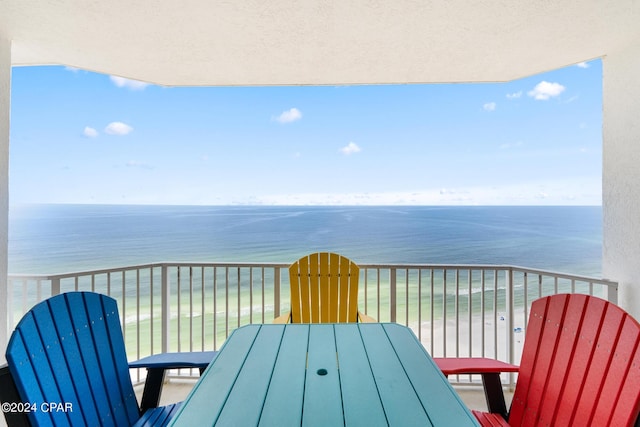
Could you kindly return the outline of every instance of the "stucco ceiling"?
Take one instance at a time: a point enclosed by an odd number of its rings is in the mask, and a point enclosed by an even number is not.
[[[238,85],[347,84],[435,82],[475,82],[506,81],[606,55],[631,43],[640,43],[640,2],[636,0],[449,0],[429,1],[393,0],[303,0],[299,1],[265,0],[167,0],[145,1],[115,0],[0,0],[0,36],[12,40],[12,65],[62,64],[164,85]]]

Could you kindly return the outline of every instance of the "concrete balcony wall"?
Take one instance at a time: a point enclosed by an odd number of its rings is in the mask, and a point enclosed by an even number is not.
[[[639,219],[640,205],[640,82],[638,78],[640,74],[640,44],[632,44],[625,49],[612,52],[603,59],[603,270],[604,277],[620,282],[619,302],[621,306],[636,318],[640,318],[640,241],[640,223]]]
[[[9,166],[9,141],[10,107],[11,65],[11,42],[0,33],[0,278],[7,278],[8,270],[8,234],[9,196],[8,192]],[[0,348],[5,349],[7,341],[7,323],[6,308],[2,306],[7,299],[7,282],[3,279],[0,283],[0,313],[5,314],[0,316]],[[4,350],[0,354],[0,364],[5,363]]]

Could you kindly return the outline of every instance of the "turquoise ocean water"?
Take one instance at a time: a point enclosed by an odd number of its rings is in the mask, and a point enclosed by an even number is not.
[[[308,252],[333,251],[344,254],[359,263],[462,264],[507,264],[598,277],[601,271],[602,223],[600,207],[274,207],[257,206],[227,207],[166,206],[35,205],[10,210],[9,273],[14,274],[50,274],[120,267],[164,261],[209,262],[292,262]],[[233,329],[245,324],[272,318],[274,293],[268,288],[261,297],[259,283],[250,284],[244,275],[242,286],[226,288],[221,277],[217,289],[218,306],[212,305],[213,284],[210,271],[206,281],[206,298],[200,299],[199,287],[191,295],[187,281],[170,299],[170,351],[187,350],[194,342],[203,348],[218,348]],[[151,304],[147,272],[143,272],[141,292],[133,285],[124,292],[115,276],[111,295],[119,299],[125,326],[125,339],[134,359],[160,350],[161,310],[159,294]],[[398,291],[398,313],[407,313],[407,322],[418,330],[417,307],[422,306],[423,320],[430,318],[430,306],[436,321],[442,320],[444,311],[454,313],[454,297],[444,302],[444,284],[436,278],[433,302],[426,293],[419,299],[415,281],[412,277],[411,285]],[[382,321],[389,321],[389,297],[384,276],[381,283],[382,295],[378,301],[376,292],[368,293],[369,314]],[[498,293],[498,312],[503,315],[505,301],[503,287]],[[516,288],[515,305],[522,306],[522,286]],[[457,335],[451,330],[447,336],[449,349],[459,344],[452,341]],[[21,317],[23,304],[14,304],[14,320]],[[479,298],[474,297],[473,314],[480,316]],[[96,285],[98,292],[105,289],[104,277],[98,277]],[[24,291],[20,283],[13,292],[17,302]],[[36,289],[30,288],[28,300],[35,303]],[[250,287],[255,294],[252,307],[250,303]],[[484,344],[476,339],[474,352]],[[191,315],[191,297],[196,311]],[[149,330],[154,325],[153,343]],[[283,290],[285,310],[287,289]],[[466,300],[461,298],[462,313]],[[179,279],[171,282],[175,288]]]
[[[199,206],[50,205],[33,205],[12,209],[10,214],[9,251],[9,272],[13,274],[26,273],[58,273],[166,261],[290,262],[309,252],[330,250],[341,253],[361,263],[509,264],[570,273],[600,276],[601,270],[602,220],[601,207],[411,207],[401,206],[369,207]]]

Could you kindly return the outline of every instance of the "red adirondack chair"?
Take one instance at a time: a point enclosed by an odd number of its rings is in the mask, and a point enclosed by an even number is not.
[[[487,395],[490,413],[474,411],[476,417],[483,426],[632,426],[637,421],[640,409],[640,324],[618,306],[596,297],[574,294],[561,294],[536,300],[532,305],[520,367],[485,359],[472,359],[441,358],[435,360],[446,375],[469,373],[482,373]],[[499,381],[499,372],[519,372],[510,412],[502,411],[496,393],[502,393]]]

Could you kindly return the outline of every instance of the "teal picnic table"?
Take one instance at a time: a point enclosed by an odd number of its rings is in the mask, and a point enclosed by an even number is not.
[[[348,324],[318,324],[250,325],[237,329],[227,340],[216,359],[211,363],[181,407],[170,426],[278,426],[329,426],[450,426],[461,427],[479,425],[410,329],[400,325],[375,323],[368,324],[352,323]]]

